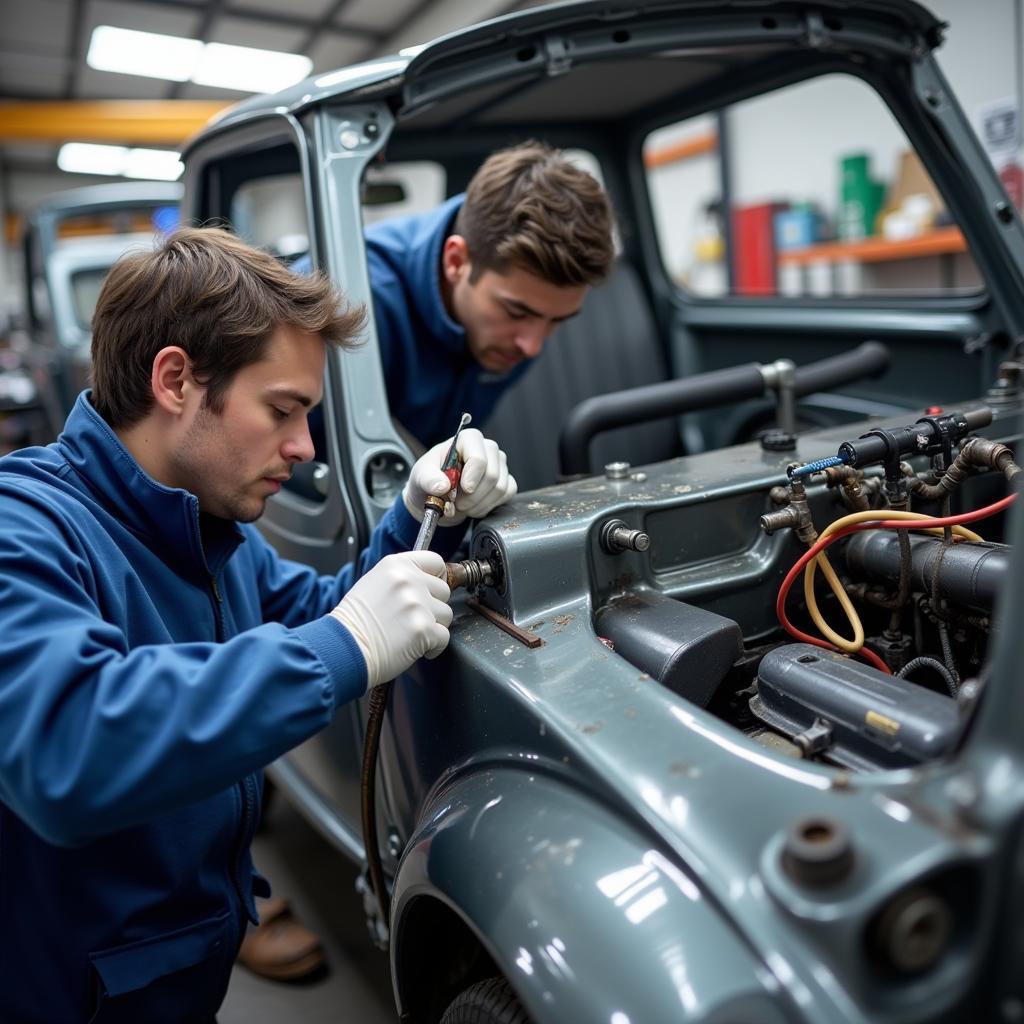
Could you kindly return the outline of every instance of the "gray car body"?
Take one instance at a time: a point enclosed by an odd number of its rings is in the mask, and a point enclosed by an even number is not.
[[[736,621],[749,647],[777,637],[773,596],[802,548],[790,534],[764,535],[757,525],[789,462],[835,454],[838,443],[867,429],[859,424],[802,435],[796,452],[772,453],[752,444],[651,464],[619,481],[594,476],[522,494],[475,528],[472,551],[500,553],[505,585],[483,589],[479,599],[542,640],[527,648],[460,602],[447,654],[397,681],[382,742],[378,839],[394,884],[390,959],[401,1019],[431,1022],[483,962],[506,979],[537,1022],[845,1022],[1009,1020],[1024,1004],[1019,964],[1024,893],[1019,850],[1024,797],[1018,636],[1004,628],[990,648],[987,692],[955,754],[917,768],[857,773],[779,755],[607,648],[595,627],[595,612],[622,593],[653,591]],[[608,185],[621,215],[626,253],[638,266],[672,353],[702,356],[701,369],[743,360],[743,340],[786,337],[795,350],[837,351],[866,336],[883,336],[894,349],[894,367],[879,389],[913,406],[961,368],[962,399],[981,392],[1012,339],[1024,336],[1024,232],[930,52],[942,35],[937,21],[914,3],[669,2],[640,5],[602,0],[536,9],[447,36],[417,53],[318,77],[281,94],[240,104],[194,139],[185,152],[185,217],[229,216],[232,188],[264,157],[271,171],[282,152],[302,179],[312,255],[358,303],[372,299],[361,235],[359,188],[366,168],[388,143],[407,155],[448,151],[465,170],[495,143],[528,133],[526,110],[548,87],[565,108],[533,129],[567,146],[576,114],[561,83],[627,51],[637,61],[658,50],[715,50],[750,74],[693,83],[676,98],[682,114],[709,109],[716,90],[740,96],[830,69],[860,74],[883,91],[962,225],[987,285],[982,296],[961,300],[777,303],[691,300],[671,288],[659,263],[644,197],[639,139],[667,113],[664,103],[583,129],[600,119],[580,90],[577,137],[598,150]],[[354,554],[392,498],[410,454],[391,424],[372,324],[368,346],[332,355],[327,372],[328,474],[319,503],[284,493],[272,501],[261,526],[282,553],[330,571]],[[337,847],[359,864],[358,770],[366,701],[343,711],[328,730],[271,767],[273,778]],[[879,966],[869,947],[879,916],[894,899],[922,884],[934,887],[952,907],[954,935],[943,956],[924,973],[900,975]],[[842,821],[853,838],[855,868],[842,884],[821,890],[799,884],[782,866],[786,835],[807,814]],[[608,555],[599,542],[600,526],[612,516],[651,534],[651,552]],[[1014,621],[1024,606],[1023,521],[1016,517],[1015,573],[1001,606],[1002,621]],[[1015,400],[999,408],[990,436],[1016,440],[1021,409]],[[487,118],[526,78],[537,90],[506,120]],[[983,334],[994,339],[973,361],[963,356],[963,340]],[[809,498],[824,523],[832,498],[816,485]],[[968,497],[982,505],[984,481]]]

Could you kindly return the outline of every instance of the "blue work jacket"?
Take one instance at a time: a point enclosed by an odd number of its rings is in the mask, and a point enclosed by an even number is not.
[[[443,246],[465,197],[460,193],[431,211],[377,222],[364,231],[377,335],[391,414],[427,448],[451,436],[453,413],[470,412],[476,426],[482,429],[501,396],[530,366],[527,360],[502,375],[487,370],[478,364],[468,349],[465,329],[448,314],[441,294],[441,259]]]
[[[369,226],[364,233],[376,332],[390,414],[427,449],[452,436],[459,413],[470,412],[475,427],[482,429],[505,391],[525,373],[532,361],[525,361],[503,375],[485,370],[469,351],[465,329],[448,314],[441,292],[441,251],[465,197],[460,193],[429,212],[388,219]],[[322,412],[319,407],[311,414],[310,425],[319,461],[327,459]],[[313,261],[307,254],[297,259],[290,269],[298,273],[310,273]]]
[[[329,578],[278,556],[256,529],[200,515],[196,497],[147,477],[84,394],[79,398],[58,441],[0,459],[0,1020],[6,1024],[178,1024],[211,1020],[223,998],[246,921],[255,919],[253,897],[270,891],[252,867],[248,846],[259,815],[260,768],[327,725],[339,706],[365,692],[366,664],[352,636],[329,613],[359,574],[385,554],[411,547],[418,525],[399,502],[386,514],[358,563]]]

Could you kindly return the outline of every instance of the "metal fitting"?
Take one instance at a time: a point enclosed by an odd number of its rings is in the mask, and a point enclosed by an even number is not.
[[[981,437],[973,437],[968,440],[963,447],[961,453],[967,461],[974,465],[995,469],[1003,473],[1009,481],[1021,471],[1020,467],[1015,463],[1013,451],[1004,444]]]
[[[789,529],[794,529],[799,525],[800,517],[798,512],[792,504],[785,507],[765,514],[760,517],[760,526],[766,534],[771,535],[778,530]]]
[[[445,564],[448,586],[453,591],[462,587],[473,589],[482,584],[493,585],[495,573],[492,564],[487,559],[469,559],[459,562]]]
[[[796,365],[791,359],[779,359],[771,364],[761,366],[760,371],[766,388],[775,392],[776,398],[776,413],[778,429],[782,435],[796,435],[795,395],[796,375]],[[792,450],[782,448],[773,450]]]
[[[788,491],[789,505],[784,508],[767,513],[760,517],[761,528],[769,535],[778,530],[788,528],[793,529],[801,541],[809,545],[814,543],[818,535],[813,523],[804,485],[800,478],[792,477]]]
[[[869,502],[861,483],[862,473],[855,468],[847,465],[828,467],[825,471],[827,485],[831,487],[838,487],[845,505],[853,511],[864,511],[869,509]]]
[[[854,848],[846,829],[837,819],[822,814],[800,818],[788,832],[782,855],[784,869],[793,881],[810,888],[823,888],[837,884],[848,878],[855,865]]]
[[[1024,363],[1011,359],[1000,364],[996,381],[986,394],[985,400],[988,405],[1001,405],[1014,404],[1019,400],[1022,378],[1024,374]]]
[[[604,472],[607,479],[616,481],[628,479],[630,474],[630,463],[623,461],[617,461],[606,464],[604,468]]]
[[[603,524],[600,530],[600,545],[608,554],[616,554],[629,550],[640,552],[646,552],[650,546],[650,536],[643,531],[631,529],[624,521],[617,519],[612,519]]]

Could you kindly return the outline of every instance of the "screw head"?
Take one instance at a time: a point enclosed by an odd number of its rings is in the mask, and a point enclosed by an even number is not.
[[[616,461],[605,465],[604,470],[606,478],[610,480],[623,480],[629,478],[630,463],[623,461]]]

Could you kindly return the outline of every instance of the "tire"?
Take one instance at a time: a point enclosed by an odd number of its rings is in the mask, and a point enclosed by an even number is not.
[[[473,984],[457,996],[449,1006],[442,1017],[441,1024],[533,1024],[531,1019],[505,979],[500,977],[493,977]]]

